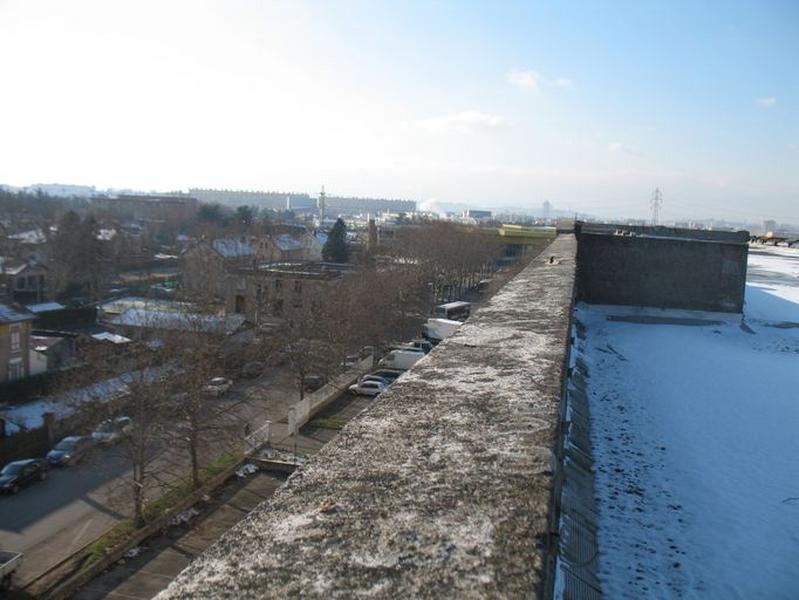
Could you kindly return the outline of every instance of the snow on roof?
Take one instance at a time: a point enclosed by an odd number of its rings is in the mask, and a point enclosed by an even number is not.
[[[34,315],[22,307],[16,305],[0,304],[0,323],[13,323],[35,319]]]
[[[85,387],[58,394],[45,397],[39,400],[17,405],[3,410],[0,414],[12,426],[10,433],[18,433],[22,428],[29,429],[39,427],[43,425],[43,414],[49,412],[53,413],[59,418],[63,418],[75,412],[84,403],[94,401],[106,402],[123,396],[128,393],[130,383],[152,383],[165,377],[171,372],[170,367],[162,366],[136,371],[127,372],[115,377],[91,384]]]
[[[194,332],[203,333],[218,333],[231,334],[244,323],[245,317],[240,314],[220,316],[195,313],[131,308],[118,315],[109,319],[109,323],[120,326],[138,327],[145,328]]]
[[[47,240],[46,236],[40,228],[36,228],[31,230],[16,233],[8,236],[11,239],[19,241],[28,244],[44,244]]]
[[[240,238],[224,238],[213,240],[212,245],[215,250],[221,255],[226,258],[232,258],[252,256],[254,252],[249,240]]]
[[[16,259],[12,259],[0,257],[0,273],[11,275],[18,275],[29,266],[27,262]]]
[[[103,332],[91,335],[91,337],[96,340],[101,341],[107,341],[116,344],[122,344],[131,342],[131,339],[118,334],[112,333],[107,331],[103,331]]]
[[[273,237],[273,241],[280,250],[285,252],[304,249],[302,242],[294,238],[288,234],[281,234]]]
[[[116,238],[117,233],[116,229],[111,228],[109,229],[100,229],[97,231],[96,238],[102,241],[111,241],[115,236]]]
[[[63,340],[64,338],[60,336],[31,335],[30,337],[31,343],[36,351],[43,352]]]
[[[166,300],[129,296],[107,302],[101,305],[100,308],[104,314],[120,314],[131,308],[158,310],[167,311],[186,311],[191,305],[188,303]]]
[[[55,302],[44,302],[46,303],[31,304],[27,305],[27,309],[32,312],[37,314],[39,313],[51,311],[61,310],[65,308],[65,306],[59,303]]]

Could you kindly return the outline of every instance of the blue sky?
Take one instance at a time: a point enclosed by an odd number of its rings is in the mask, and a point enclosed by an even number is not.
[[[332,193],[404,197],[487,206],[538,206],[546,199],[559,208],[610,216],[646,216],[652,189],[663,189],[665,219],[713,216],[757,221],[766,218],[799,222],[799,2],[284,2],[135,2],[0,0],[0,71],[9,93],[0,96],[0,181],[17,185],[52,181],[150,189],[174,189],[200,186],[314,191],[324,183]]]

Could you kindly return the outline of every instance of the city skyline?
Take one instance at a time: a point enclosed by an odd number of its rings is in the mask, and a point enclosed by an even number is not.
[[[344,3],[332,7],[319,3],[124,3],[76,2],[66,6],[46,1],[0,5],[0,53],[14,57],[3,70],[17,92],[0,98],[0,121],[6,142],[0,152],[0,181],[14,185],[61,181],[107,187],[168,190],[195,187],[250,189],[316,190],[322,182],[342,195],[402,198],[479,206],[537,208],[545,201],[585,214],[648,218],[650,193],[658,186],[664,193],[662,220],[715,217],[740,221],[796,221],[794,205],[799,194],[799,122],[795,108],[799,83],[790,59],[799,54],[796,32],[799,9],[789,2],[646,5],[616,3],[611,7],[509,3],[490,7],[475,3],[410,4]]]

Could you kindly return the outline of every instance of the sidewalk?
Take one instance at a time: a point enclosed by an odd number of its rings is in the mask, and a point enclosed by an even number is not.
[[[269,498],[285,480],[285,476],[262,472],[258,472],[244,479],[234,479],[220,489],[218,495],[202,507],[202,514],[196,517],[189,526],[173,527],[164,534],[148,542],[149,546],[140,554],[109,570],[72,596],[77,600],[97,600],[103,598],[123,598],[135,600],[148,600],[162,590],[197,556],[242,519],[259,504]],[[311,422],[301,429],[298,436],[289,436],[287,423],[273,424],[273,446],[292,453],[296,444],[298,454],[312,456],[337,435],[339,430],[316,428]],[[356,397],[343,394],[321,411],[320,416],[335,417],[347,423],[368,406],[374,399],[360,396]]]

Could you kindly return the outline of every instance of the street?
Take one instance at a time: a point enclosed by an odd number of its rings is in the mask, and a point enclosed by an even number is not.
[[[30,485],[15,496],[0,496],[0,549],[25,553],[25,560],[15,579],[17,586],[24,586],[77,550],[95,539],[128,514],[129,501],[125,500],[129,487],[130,464],[119,449],[97,447],[79,465],[51,469],[47,480]],[[288,406],[299,397],[291,375],[286,369],[270,368],[258,379],[239,382],[222,398],[213,402],[232,404],[238,418],[251,423],[254,430],[268,419],[275,421],[285,418]],[[224,453],[225,448],[214,440],[203,451],[206,461]],[[176,451],[162,459],[173,465],[177,454],[184,462],[186,458]]]

